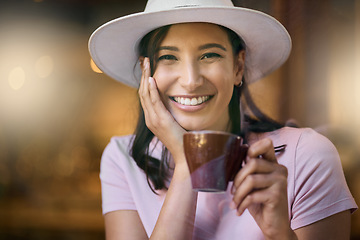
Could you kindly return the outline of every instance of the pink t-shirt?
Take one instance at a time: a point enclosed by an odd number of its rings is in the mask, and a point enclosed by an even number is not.
[[[338,154],[334,146],[327,138],[308,128],[300,129],[287,127],[268,133],[258,134],[251,141],[266,137],[271,138],[275,146],[287,144],[285,151],[277,155],[278,162],[288,168],[288,199],[289,217],[292,229],[296,229],[310,224],[342,211],[350,209],[355,210],[357,206],[347,186]],[[129,147],[133,136],[113,137],[105,150],[102,158],[100,175],[102,190],[103,213],[119,210],[137,210],[148,236],[152,233],[165,197],[166,191],[158,191],[158,195],[154,194],[149,187],[146,176],[129,155]],[[239,239],[264,239],[262,232],[247,210],[241,217],[236,216],[235,210],[229,208],[232,197],[229,191],[222,193],[199,193],[197,205],[194,235],[196,239],[234,239],[234,235]],[[161,153],[161,143],[155,144],[154,140],[150,149],[154,149],[152,155],[159,157]],[[232,186],[230,182],[228,189]]]

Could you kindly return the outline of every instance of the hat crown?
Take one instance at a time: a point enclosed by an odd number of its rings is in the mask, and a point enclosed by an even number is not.
[[[145,8],[144,12],[152,12],[163,11],[173,9],[189,7],[232,7],[234,6],[231,0],[149,0]]]
[[[219,25],[232,30],[242,37],[246,45],[245,78],[247,82],[253,82],[269,74],[282,65],[289,55],[291,48],[291,39],[285,28],[274,18],[264,13],[254,10],[239,7],[235,7],[231,0],[148,0],[146,7],[144,12],[136,13],[121,17],[113,20],[99,27],[91,36],[89,43],[89,48],[92,58],[98,67],[105,73],[111,77],[129,86],[138,88],[142,73],[139,61],[138,51],[140,40],[148,33],[153,30],[162,26],[173,24],[195,22],[206,22]]]

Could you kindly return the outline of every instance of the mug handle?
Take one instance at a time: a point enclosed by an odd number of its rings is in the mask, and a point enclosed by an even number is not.
[[[226,165],[226,181],[227,183],[234,180],[234,179],[236,175],[242,167],[242,165],[247,155],[247,153],[249,146],[246,144],[242,144],[242,141],[238,141],[234,147],[234,156],[228,159],[233,159],[235,160],[230,160]]]

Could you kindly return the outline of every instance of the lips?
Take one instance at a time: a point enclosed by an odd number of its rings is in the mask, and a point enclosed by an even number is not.
[[[182,105],[189,106],[196,106],[201,104],[211,99],[213,97],[209,95],[205,96],[193,97],[187,98],[189,97],[170,97],[172,100]]]

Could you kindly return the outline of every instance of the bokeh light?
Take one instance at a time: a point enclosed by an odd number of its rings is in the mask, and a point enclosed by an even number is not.
[[[23,86],[25,82],[25,73],[22,67],[16,67],[10,71],[8,79],[10,87],[14,90],[18,90],[23,87]]]

